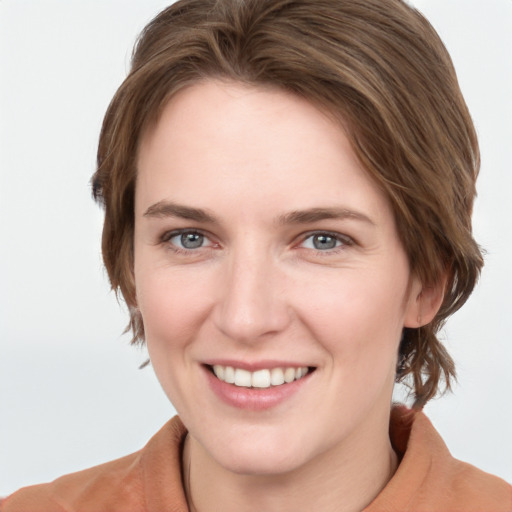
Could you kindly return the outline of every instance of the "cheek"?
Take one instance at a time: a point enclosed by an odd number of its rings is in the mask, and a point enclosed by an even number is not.
[[[335,366],[344,366],[344,373],[363,374],[380,368],[385,371],[394,366],[405,313],[404,301],[407,279],[401,273],[363,272],[346,270],[338,279],[332,277],[324,283],[318,282],[308,289],[308,296],[301,306],[303,321],[314,334],[314,338],[330,353]]]
[[[165,393],[177,411],[184,412],[190,400],[185,397],[196,394],[201,390],[193,389],[194,383],[190,381],[191,367],[191,352],[205,316],[205,303],[200,299],[209,295],[205,293],[205,286],[199,286],[199,281],[191,280],[189,275],[186,279],[177,272],[171,272],[167,267],[156,271],[154,266],[151,270],[142,270],[136,273],[137,296],[138,304],[143,319],[147,348],[153,369]]]
[[[148,346],[151,350],[151,345],[164,344],[169,351],[175,347],[186,345],[191,339],[207,312],[207,306],[204,300],[209,296],[206,283],[194,278],[192,273],[172,272],[167,268],[147,270],[143,268],[138,273],[136,270],[136,284],[138,305],[142,315]]]

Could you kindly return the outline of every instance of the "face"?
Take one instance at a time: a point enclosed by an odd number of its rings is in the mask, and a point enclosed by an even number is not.
[[[157,124],[141,141],[136,189],[135,254],[134,271],[138,306],[142,315],[149,354],[160,383],[189,430],[191,439],[216,463],[235,472],[265,474],[291,471],[335,450],[364,445],[386,432],[399,342],[404,325],[414,326],[418,314],[421,285],[412,277],[388,201],[358,162],[342,129],[308,102],[285,92],[210,81],[191,86],[170,100]]]

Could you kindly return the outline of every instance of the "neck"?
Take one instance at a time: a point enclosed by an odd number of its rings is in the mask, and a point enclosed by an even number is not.
[[[314,510],[320,512],[350,512],[361,511],[379,494],[395,472],[398,462],[388,436],[388,425],[384,427],[381,438],[365,435],[364,429],[359,429],[355,439],[349,439],[298,468],[284,474],[258,475],[237,474],[218,465],[191,436],[187,437],[183,454],[185,489],[191,512],[211,512],[221,510],[225,512],[284,512],[302,510]]]

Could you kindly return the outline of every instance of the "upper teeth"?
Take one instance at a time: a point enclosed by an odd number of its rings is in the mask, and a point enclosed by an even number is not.
[[[222,381],[242,387],[267,388],[271,386],[277,386],[285,383],[289,383],[302,377],[308,373],[308,367],[289,367],[281,368],[263,369],[252,372],[242,369],[229,366],[215,365],[213,367],[214,374]]]

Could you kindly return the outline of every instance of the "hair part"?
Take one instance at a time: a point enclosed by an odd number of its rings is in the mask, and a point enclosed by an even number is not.
[[[437,33],[420,13],[400,0],[179,0],[156,16],[144,29],[134,49],[131,71],[116,93],[106,113],[100,137],[96,172],[92,180],[94,197],[106,209],[101,249],[113,290],[123,295],[130,312],[130,324],[134,343],[144,342],[144,326],[137,306],[133,270],[134,200],[137,172],[136,163],[139,141],[150,125],[156,123],[165,105],[179,90],[205,79],[236,81],[254,87],[276,87],[306,99],[342,125],[362,165],[390,200],[400,237],[407,254],[412,271],[427,287],[448,279],[443,304],[432,322],[417,329],[405,328],[399,354],[400,368],[396,380],[411,382],[416,407],[421,407],[438,392],[442,380],[448,389],[455,375],[454,362],[436,336],[446,319],[466,302],[477,281],[483,262],[480,250],[472,236],[471,215],[480,160],[476,134],[449,56]]]

